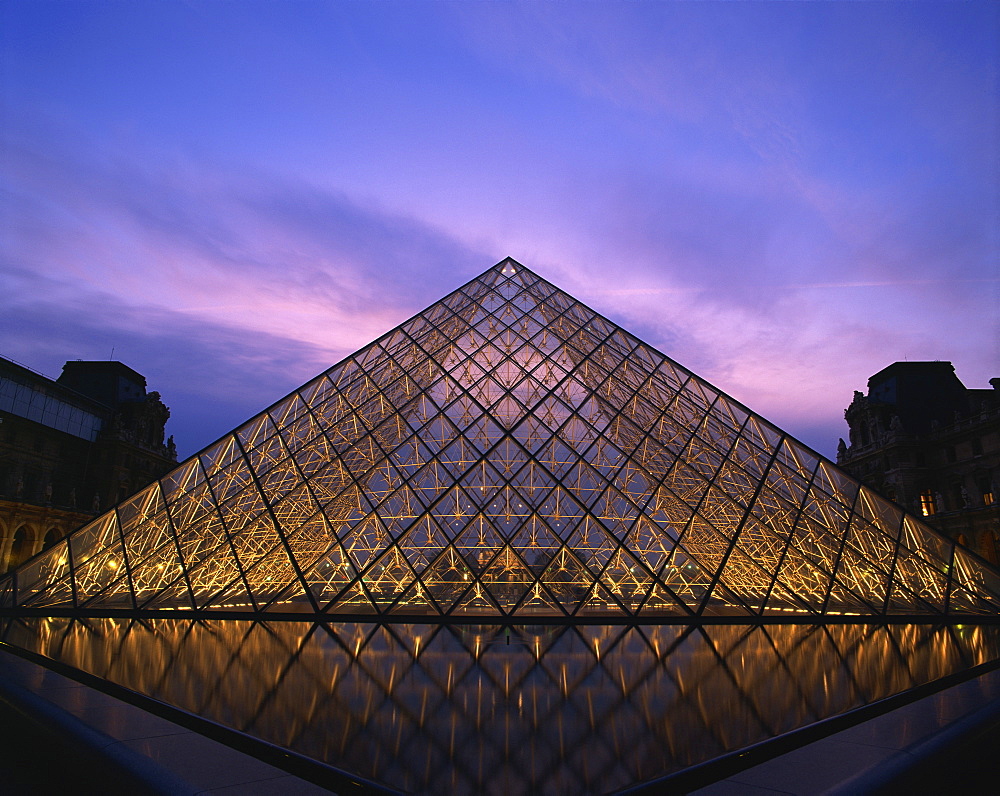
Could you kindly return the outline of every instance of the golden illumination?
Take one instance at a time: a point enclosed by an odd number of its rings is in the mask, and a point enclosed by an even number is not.
[[[432,793],[600,793],[617,792],[679,767],[685,767],[996,659],[1000,653],[1000,629],[992,625],[966,626],[885,624],[743,626],[702,624],[696,628],[642,623],[561,627],[389,623],[275,622],[269,620],[152,618],[144,621],[99,617],[82,619],[26,617],[10,625],[4,641],[221,724],[252,730],[260,739],[407,792]],[[572,788],[552,788],[559,771],[570,773]],[[444,786],[458,770],[462,787]],[[588,765],[591,760],[612,760],[614,765]]]
[[[326,372],[137,495],[23,565],[3,593],[8,605],[272,611],[398,616],[715,616],[996,613],[999,573],[661,354],[509,259]]]

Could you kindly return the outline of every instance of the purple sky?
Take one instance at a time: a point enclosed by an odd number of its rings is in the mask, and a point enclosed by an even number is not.
[[[66,359],[120,359],[146,376],[174,413],[168,426],[185,458],[329,366],[509,254],[829,457],[846,431],[842,411],[871,375],[895,360],[951,359],[967,387],[985,387],[1000,371],[998,300],[1000,293],[1000,3],[438,3],[185,0],[60,2],[5,0],[0,10],[0,353],[54,377]]]

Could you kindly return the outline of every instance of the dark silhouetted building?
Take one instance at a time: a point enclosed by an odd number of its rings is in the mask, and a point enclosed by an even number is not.
[[[147,393],[145,377],[118,361],[67,361],[57,382],[13,362],[0,357],[0,572],[14,567],[175,466],[177,457],[171,440],[164,442],[164,428],[170,413],[156,392]]]
[[[1000,379],[991,379],[992,389],[968,389],[956,376],[952,362],[896,362],[869,378],[867,396],[857,391],[844,414],[850,429],[850,446],[841,440],[837,462],[854,476],[925,519],[947,535],[968,546],[993,563],[999,561],[1000,508],[998,490],[1000,479]]]

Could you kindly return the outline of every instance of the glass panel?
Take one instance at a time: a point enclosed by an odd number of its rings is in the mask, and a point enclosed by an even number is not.
[[[69,539],[63,539],[41,554],[35,557],[17,572],[17,598],[19,603],[39,606],[46,605],[72,604],[73,598],[71,584],[68,578],[69,570],[69,560],[68,555]]]
[[[579,302],[515,264],[504,262],[327,371],[111,512],[71,535],[66,544],[18,572],[19,601],[62,605],[71,598],[70,560],[82,599],[107,607],[127,605],[134,587],[145,606],[191,605],[206,605],[314,608],[305,589],[330,611],[431,611],[565,616],[565,612],[703,611],[708,615],[823,611],[839,613],[990,611],[1000,599],[993,569],[943,538],[748,410]],[[35,409],[68,418],[66,407],[42,400]],[[20,400],[9,385],[0,385],[5,400]]]

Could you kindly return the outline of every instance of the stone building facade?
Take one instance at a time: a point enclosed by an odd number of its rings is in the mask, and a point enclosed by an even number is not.
[[[0,573],[14,567],[171,469],[177,462],[172,440],[163,440],[169,411],[156,392],[146,392],[146,378],[120,362],[67,361],[59,379],[55,381],[9,360],[0,358]]]
[[[1000,379],[990,379],[991,389],[968,389],[956,376],[952,362],[896,362],[869,378],[867,395],[857,391],[845,414],[850,431],[850,445],[840,440],[838,463],[852,475],[909,510],[923,516],[930,523],[996,565],[1000,560]]]

